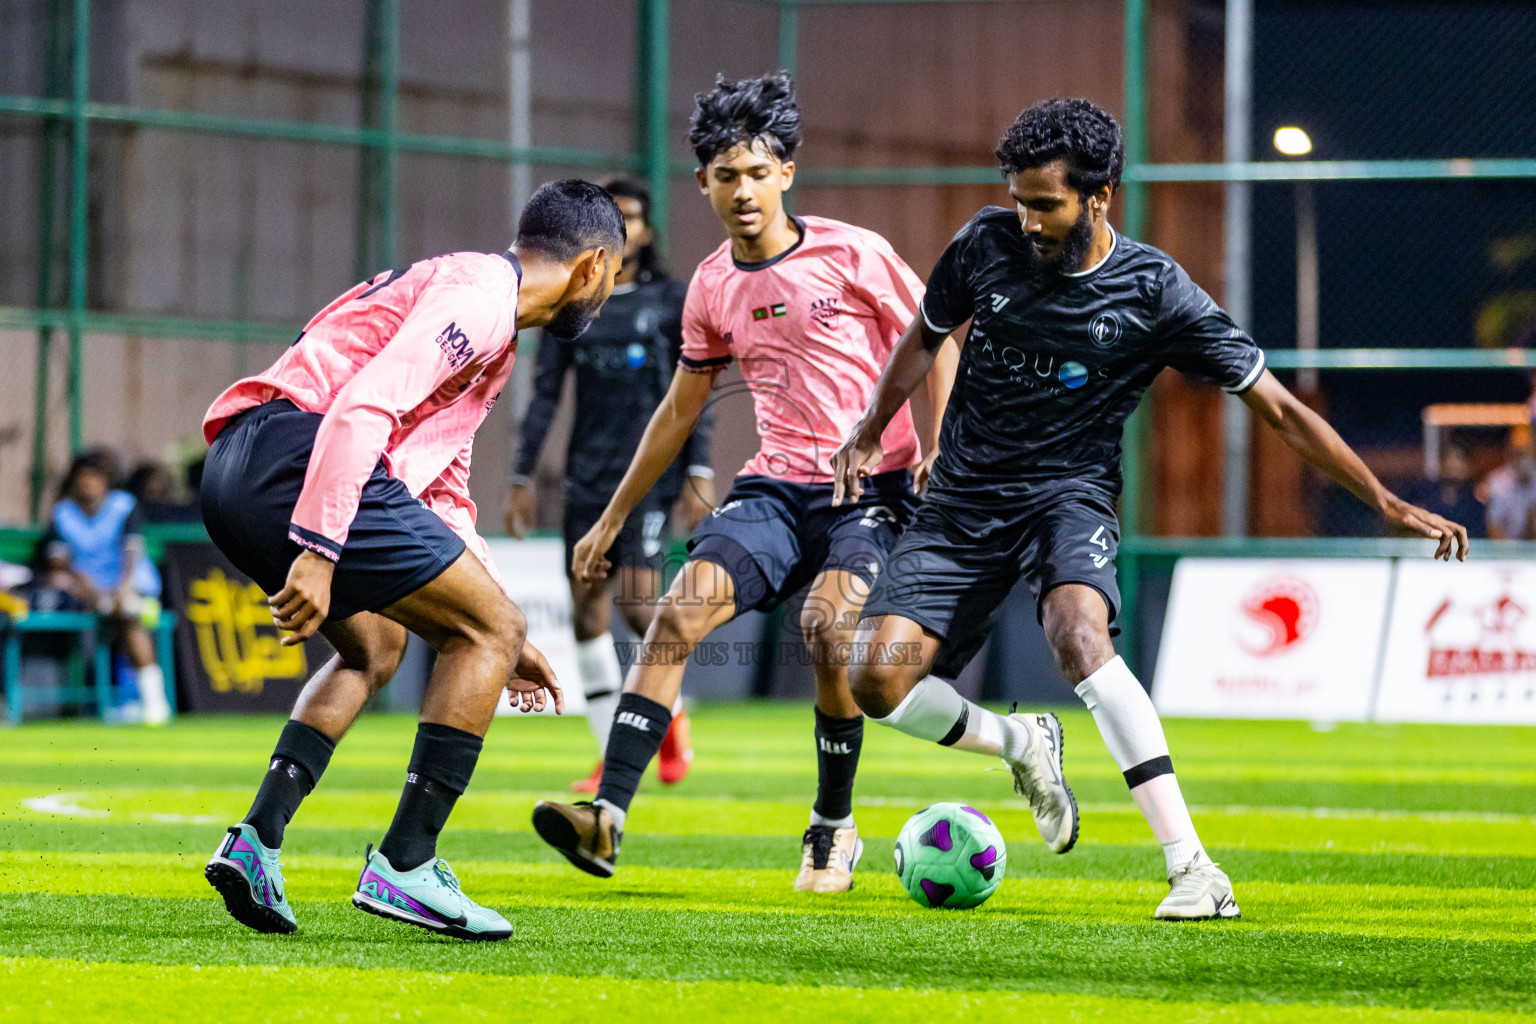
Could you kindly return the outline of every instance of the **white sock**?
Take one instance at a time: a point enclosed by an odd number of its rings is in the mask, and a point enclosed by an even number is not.
[[[579,677],[587,703],[587,720],[590,729],[597,740],[600,752],[605,752],[623,685],[621,670],[611,634],[606,632],[600,636],[576,645],[576,657]]]
[[[819,814],[814,809],[810,812],[809,821],[810,826],[829,826],[835,828],[853,828],[855,823],[852,813],[844,818],[836,819],[828,818]]]
[[[164,674],[156,663],[137,669],[137,683],[145,721],[152,724],[161,724],[169,719],[169,705],[166,695]]]
[[[919,682],[888,717],[870,719],[918,738],[976,753],[1004,757],[1017,754],[1027,742],[1027,736],[1021,726],[964,698],[946,681],[929,675]]]
[[[1121,657],[1116,657],[1081,682],[1075,690],[1092,714],[1108,748],[1125,777],[1133,798],[1164,850],[1169,872],[1185,866],[1202,847],[1175,777],[1164,733],[1151,699]]]
[[[627,812],[609,801],[602,799],[593,800],[594,806],[608,810],[613,819],[614,824],[622,834],[627,816]]]
[[[684,709],[683,700],[680,692],[672,708],[672,715],[674,719],[678,716],[683,713]]]

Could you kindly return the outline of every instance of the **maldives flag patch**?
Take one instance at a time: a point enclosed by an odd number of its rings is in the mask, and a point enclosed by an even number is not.
[[[769,318],[769,310],[766,306],[753,309],[752,314],[753,320],[757,321]]]

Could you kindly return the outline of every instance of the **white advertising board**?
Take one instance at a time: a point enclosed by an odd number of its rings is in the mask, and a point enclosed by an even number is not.
[[[528,629],[527,637],[548,659],[564,692],[568,714],[585,713],[585,704],[577,671],[574,635],[572,631],[572,605],[564,567],[564,545],[559,538],[535,538],[522,541],[502,539],[488,541],[492,557],[513,599],[527,619]],[[515,714],[504,698],[498,706],[498,714]]]
[[[1507,724],[1536,724],[1536,564],[1525,562],[1475,561],[1449,565],[1428,560],[1401,561],[1375,715],[1381,721]]]
[[[1185,558],[1176,565],[1154,680],[1153,700],[1162,714],[1202,717],[1287,718],[1320,721],[1365,720],[1369,715],[1372,689],[1391,583],[1391,562],[1375,559],[1261,560]]]

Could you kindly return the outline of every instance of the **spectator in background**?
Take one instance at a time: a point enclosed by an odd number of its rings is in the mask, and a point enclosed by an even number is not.
[[[1443,450],[1439,471],[1439,479],[1422,481],[1408,492],[1410,502],[1435,513],[1466,525],[1470,539],[1479,539],[1487,536],[1485,524],[1488,514],[1472,479],[1471,465],[1466,452],[1452,444]]]
[[[95,449],[77,456],[61,485],[61,497],[52,510],[49,529],[41,543],[50,586],[73,594],[83,605],[108,618],[137,674],[143,720],[149,724],[163,724],[169,716],[164,677],[157,663],[150,631],[159,621],[161,584],[159,575],[146,555],[135,498],[125,491],[111,489],[116,464],[108,451]]]
[[[1507,539],[1522,540],[1536,538],[1532,528],[1532,513],[1536,508],[1536,453],[1529,440],[1512,446],[1509,461],[1489,475],[1487,482],[1489,497],[1487,509],[1488,537],[1492,539]]]
[[[175,479],[170,469],[161,462],[145,461],[137,465],[124,482],[123,489],[136,499],[139,518],[146,523],[201,523],[201,513],[196,505],[177,500]]]

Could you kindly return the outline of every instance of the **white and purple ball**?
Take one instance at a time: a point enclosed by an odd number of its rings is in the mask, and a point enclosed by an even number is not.
[[[1001,833],[987,816],[979,810],[956,803],[938,803],[918,812],[903,827],[894,846],[897,876],[910,896],[923,907],[957,909],[977,907],[995,892],[1005,873],[1006,849]]]

